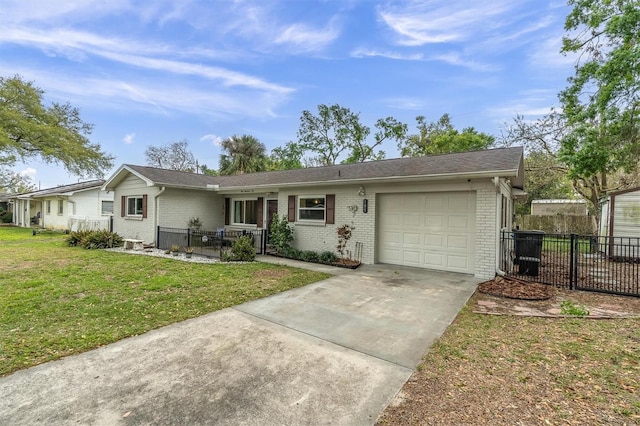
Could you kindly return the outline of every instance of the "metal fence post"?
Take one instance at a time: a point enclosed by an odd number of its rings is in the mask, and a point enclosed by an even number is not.
[[[575,234],[571,233],[573,234],[570,234],[570,263],[569,268],[570,266],[569,277],[569,286],[570,290],[575,290],[575,275],[574,277],[575,269],[575,258],[574,254],[575,248],[574,244],[575,240]]]
[[[191,240],[192,232],[191,228],[187,228],[187,246],[190,247],[191,245]]]

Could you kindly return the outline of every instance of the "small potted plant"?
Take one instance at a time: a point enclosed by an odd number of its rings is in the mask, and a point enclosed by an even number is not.
[[[194,250],[194,248],[189,246],[185,246],[187,247],[184,247],[185,255],[186,258],[191,258]]]
[[[180,247],[178,246],[180,245],[172,245],[171,247],[171,251],[173,255],[174,256],[178,256]]]

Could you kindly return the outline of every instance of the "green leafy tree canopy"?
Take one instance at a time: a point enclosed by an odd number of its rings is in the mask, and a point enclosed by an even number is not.
[[[317,115],[307,110],[302,112],[298,134],[298,144],[305,151],[309,151],[317,156],[306,162],[316,165],[335,165],[343,153],[347,153],[346,163],[361,162],[385,158],[385,152],[378,149],[386,140],[399,140],[405,137],[407,126],[391,117],[378,120],[375,125],[376,131],[373,136],[373,142],[367,142],[371,132],[371,128],[361,123],[359,114],[337,104],[329,106],[320,103]]]
[[[477,131],[472,127],[465,128],[461,132],[455,129],[451,121],[449,114],[444,113],[436,122],[427,123],[424,116],[420,116],[416,117],[418,133],[410,135],[399,142],[398,148],[403,157],[411,157],[487,149],[494,144],[495,140],[493,136]]]
[[[0,77],[0,159],[6,164],[12,164],[19,160],[25,160],[38,157],[48,163],[62,164],[71,174],[83,177],[87,176],[100,177],[113,166],[113,157],[102,151],[100,145],[91,142],[88,138],[92,131],[93,125],[86,123],[81,119],[79,110],[68,104],[52,103],[50,107],[43,105],[44,91],[37,87],[31,82],[24,82],[20,76],[8,77]]]
[[[560,158],[569,165],[571,177],[589,178],[594,175],[613,172],[622,169],[629,173],[637,168],[640,151],[638,135],[638,120],[640,116],[640,8],[636,0],[569,0],[568,4],[574,7],[565,21],[565,29],[572,34],[563,39],[562,53],[580,53],[580,59],[566,89],[559,94],[570,129],[564,137],[559,153]]]

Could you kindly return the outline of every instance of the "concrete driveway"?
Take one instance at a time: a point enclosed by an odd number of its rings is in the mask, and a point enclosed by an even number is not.
[[[313,424],[371,425],[409,377],[433,341],[444,331],[473,292],[478,281],[470,276],[379,265],[362,267],[355,271],[337,270],[341,274],[321,282],[162,328],[85,353],[17,372],[0,380],[0,424],[161,424],[227,424],[232,425]]]

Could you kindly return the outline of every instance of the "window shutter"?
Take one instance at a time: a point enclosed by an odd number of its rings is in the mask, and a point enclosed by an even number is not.
[[[121,217],[125,217],[126,213],[126,196],[122,195],[124,196],[121,196]]]
[[[288,197],[288,222],[295,222],[296,218],[296,198],[293,194]]]
[[[326,207],[325,212],[326,220],[326,224],[334,224],[335,222],[335,194],[327,194],[326,197]]]
[[[263,227],[264,199],[263,197],[258,197],[257,202],[257,225],[258,229]]]
[[[230,198],[225,198],[224,210],[225,220],[225,225],[230,225]]]
[[[142,216],[143,218],[147,218],[147,198],[148,198],[147,194],[144,194],[142,197]]]

